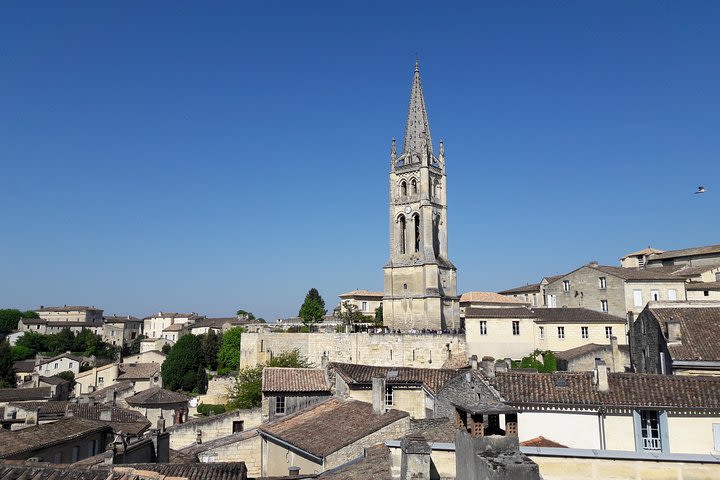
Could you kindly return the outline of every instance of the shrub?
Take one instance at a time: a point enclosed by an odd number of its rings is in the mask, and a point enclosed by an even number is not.
[[[221,414],[226,412],[226,408],[224,405],[214,404],[200,404],[197,408],[198,413],[204,416],[215,415]]]

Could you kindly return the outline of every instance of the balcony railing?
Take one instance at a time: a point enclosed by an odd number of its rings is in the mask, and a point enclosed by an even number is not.
[[[642,438],[643,444],[643,449],[646,450],[661,450],[661,440],[658,438]]]

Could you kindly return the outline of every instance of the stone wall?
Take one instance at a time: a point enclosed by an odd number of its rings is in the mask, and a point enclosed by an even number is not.
[[[237,442],[215,447],[198,455],[200,462],[244,462],[248,471],[247,474],[249,478],[255,478],[261,476],[262,447],[260,435],[256,432],[256,434]]]
[[[574,480],[578,479],[595,480],[603,480],[607,479],[622,480],[650,479],[659,480],[720,479],[720,464],[712,463],[694,463],[659,461],[655,460],[650,461],[603,459],[595,459],[529,455],[531,459],[539,465],[541,474],[544,480]]]
[[[251,367],[269,360],[275,355],[296,349],[316,366],[320,366],[323,354],[327,354],[329,362],[357,363],[372,365],[420,367],[427,368],[440,368],[453,355],[466,355],[466,345],[464,336],[444,334],[407,334],[329,333],[244,333],[242,340],[240,367]]]
[[[355,459],[362,457],[366,448],[388,440],[400,438],[406,435],[409,430],[409,417],[405,417],[361,439],[356,442],[337,451],[327,456],[324,462],[324,470],[328,470],[337,467]]]
[[[243,421],[244,430],[249,430],[258,427],[261,422],[260,409],[238,410],[218,415],[194,419],[182,424],[172,426],[167,430],[171,433],[170,440],[170,448],[178,450],[196,443],[198,430],[202,432],[202,442],[208,442],[229,435],[233,433],[233,423],[237,421]]]

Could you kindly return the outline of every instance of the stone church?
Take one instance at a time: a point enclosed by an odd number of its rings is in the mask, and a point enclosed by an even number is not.
[[[460,328],[459,298],[457,294],[456,268],[448,257],[447,207],[444,144],[440,141],[437,157],[434,153],[418,65],[416,62],[411,91],[403,148],[401,153],[397,154],[396,141],[392,140],[389,186],[390,259],[384,267],[383,324],[394,330],[407,331],[412,329],[449,330]]]

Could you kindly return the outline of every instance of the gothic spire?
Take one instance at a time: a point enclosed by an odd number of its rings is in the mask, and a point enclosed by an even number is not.
[[[412,86],[404,140],[403,153],[410,153],[423,156],[423,143],[432,153],[432,145],[428,120],[423,93],[419,69],[419,64],[416,60]]]

